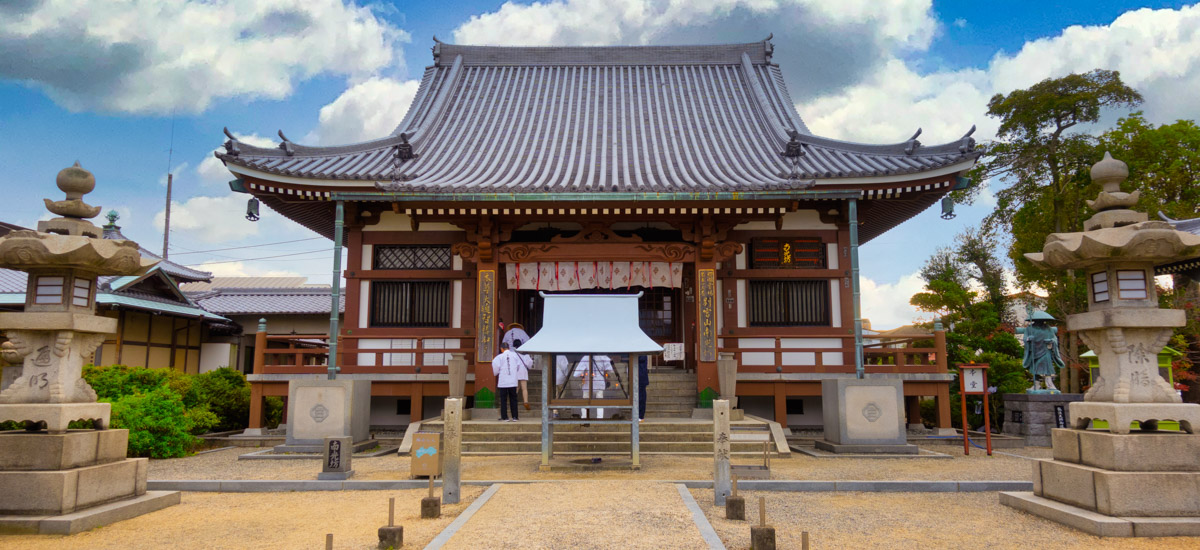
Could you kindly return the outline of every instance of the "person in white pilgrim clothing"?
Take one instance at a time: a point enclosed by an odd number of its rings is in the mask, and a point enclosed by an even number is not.
[[[492,360],[492,369],[495,376],[499,401],[501,421],[510,422],[516,422],[518,418],[516,397],[520,370],[524,368],[524,360],[519,354],[511,350],[508,344],[501,342],[500,347],[501,353]],[[511,410],[511,419],[508,417]]]
[[[533,358],[528,355],[516,351],[524,341],[518,339],[513,342],[510,347],[513,351],[521,360],[521,364],[519,368],[518,378],[519,388],[523,404],[526,410],[532,410],[528,398],[528,390],[529,370],[533,367],[534,363]]]
[[[518,350],[521,343],[526,342],[531,338],[520,323],[512,323],[507,325],[507,329],[502,338],[502,342],[508,344],[511,349]],[[517,343],[518,339],[520,343]]]
[[[607,378],[613,371],[611,359],[605,355],[597,355],[593,356],[585,355],[580,361],[576,371],[577,375],[581,378],[581,387],[585,397],[587,397],[589,382],[593,398],[602,398],[607,385]],[[604,419],[604,408],[595,409],[595,418]],[[587,410],[583,410],[583,418],[589,417]]]

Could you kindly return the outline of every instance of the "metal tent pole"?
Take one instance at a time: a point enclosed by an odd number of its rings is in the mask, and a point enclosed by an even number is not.
[[[339,318],[341,287],[341,272],[342,244],[344,228],[344,201],[338,200],[336,204],[336,208],[334,232],[334,248],[333,267],[331,285],[331,302],[330,325],[328,341],[329,350],[328,361],[328,380],[335,380],[339,370],[337,358],[338,352]]]

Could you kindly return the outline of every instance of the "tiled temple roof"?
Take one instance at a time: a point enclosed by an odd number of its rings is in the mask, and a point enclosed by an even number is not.
[[[139,244],[139,251],[144,258],[148,258],[159,261],[158,267],[173,277],[177,282],[182,283],[197,281],[206,281],[212,279],[212,273],[187,267],[163,258],[159,255],[149,251]],[[109,223],[102,227],[103,231],[102,239],[130,240],[121,233],[120,227],[115,225],[116,217],[115,211],[109,213]]]
[[[915,139],[890,145],[848,143],[812,135],[794,108],[779,67],[771,63],[772,44],[764,42],[708,46],[531,47],[464,46],[438,43],[434,49],[435,64],[426,69],[411,108],[391,137],[338,147],[308,147],[284,140],[277,149],[255,147],[232,138],[218,155],[235,173],[242,169],[315,181],[304,183],[351,188],[373,188],[376,182],[400,182],[388,192],[634,192],[742,191],[804,188],[816,179],[817,187],[840,179],[916,175],[957,166],[964,170],[979,155],[969,134],[949,144],[925,146]],[[794,168],[782,154],[792,139],[801,143],[803,152]],[[396,165],[397,151],[409,144],[417,157]]]
[[[327,286],[321,287],[256,289],[250,288],[222,288],[192,296],[196,303],[208,311],[222,315],[297,314],[329,314],[331,303],[331,289]],[[345,310],[345,293],[340,296],[339,313]]]

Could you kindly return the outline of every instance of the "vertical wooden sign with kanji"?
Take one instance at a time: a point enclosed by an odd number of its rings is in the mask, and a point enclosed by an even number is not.
[[[697,287],[699,303],[698,308],[699,313],[697,322],[699,326],[698,337],[699,343],[700,361],[717,361],[717,335],[715,269],[700,269],[698,272]]]
[[[478,276],[477,321],[476,325],[477,335],[477,349],[476,358],[477,362],[485,362],[493,360],[495,345],[495,292],[496,270],[480,270]]]

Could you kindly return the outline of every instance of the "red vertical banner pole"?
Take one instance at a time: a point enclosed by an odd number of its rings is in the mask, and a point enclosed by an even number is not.
[[[961,416],[964,451],[964,455],[969,455],[969,447],[968,434],[969,426],[967,418],[966,387],[965,386],[964,370],[960,365],[959,370],[960,392],[960,410]]]
[[[988,456],[992,456],[991,430],[990,419],[989,390],[987,375],[987,370],[983,369],[984,390],[983,399],[985,426],[986,448]]]

